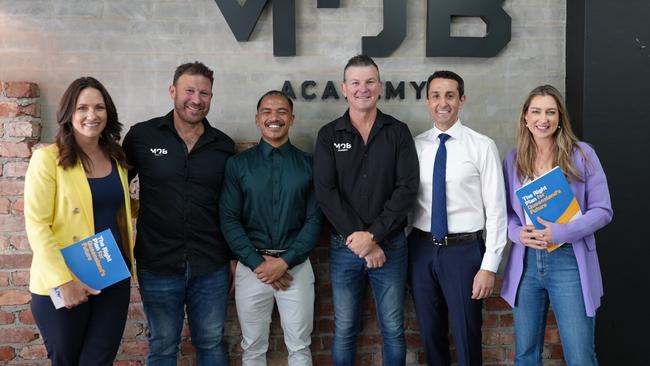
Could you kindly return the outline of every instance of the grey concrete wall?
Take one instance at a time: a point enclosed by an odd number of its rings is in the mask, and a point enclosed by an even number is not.
[[[225,131],[237,140],[257,140],[259,135],[253,121],[256,100],[266,90],[280,88],[285,80],[291,80],[297,92],[301,81],[312,79],[319,83],[315,91],[321,93],[328,79],[340,84],[342,69],[347,59],[361,51],[361,36],[375,36],[382,28],[382,0],[342,0],[339,9],[316,9],[316,0],[297,0],[297,57],[273,57],[271,7],[267,6],[248,42],[237,42],[215,2],[211,0],[0,0],[0,80],[28,80],[40,84],[43,107],[44,139],[51,139],[55,131],[54,117],[58,101],[66,86],[77,76],[92,75],[104,83],[116,102],[121,120],[127,127],[139,121],[167,113],[172,106],[167,90],[175,67],[182,62],[200,60],[215,70],[214,100],[209,117],[212,124]],[[426,58],[425,53],[426,0],[410,0],[408,4],[408,37],[390,58],[377,58],[384,81],[422,81],[436,69],[453,69],[465,78],[468,100],[460,116],[466,124],[494,138],[502,154],[514,144],[514,129],[519,107],[528,91],[538,84],[551,83],[564,90],[566,0],[505,0],[503,7],[512,18],[512,41],[495,58]],[[318,128],[341,114],[345,108],[344,99],[308,102],[299,98],[295,105],[296,121],[291,138],[301,147],[311,151]],[[414,134],[430,128],[431,123],[423,101],[415,100],[415,92],[407,86],[405,100],[382,101],[379,108],[409,123]],[[478,22],[469,20],[454,25],[454,34],[477,34],[484,27]]]

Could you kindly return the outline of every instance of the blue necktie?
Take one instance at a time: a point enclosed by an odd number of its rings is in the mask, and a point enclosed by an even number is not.
[[[450,136],[441,132],[438,136],[440,143],[435,157],[433,175],[433,191],[432,198],[431,221],[431,232],[436,240],[443,240],[448,233],[448,227],[446,201],[446,191],[445,187],[446,181],[446,170],[447,152],[445,143]]]

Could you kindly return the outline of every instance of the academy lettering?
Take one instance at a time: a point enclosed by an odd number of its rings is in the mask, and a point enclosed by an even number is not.
[[[324,87],[320,87],[324,82],[319,83],[313,80],[307,80],[295,85],[289,80],[285,80],[281,90],[293,99],[298,99],[298,97],[306,101],[323,100],[331,99],[336,100],[340,99],[340,93],[336,86],[337,84],[333,81],[326,81]],[[399,81],[395,82],[387,81],[384,84],[384,93],[381,97],[388,101],[397,99],[402,100],[415,97],[416,101],[426,97],[424,90],[426,86],[426,81]]]

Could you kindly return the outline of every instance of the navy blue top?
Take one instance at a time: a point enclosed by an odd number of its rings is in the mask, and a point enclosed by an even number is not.
[[[124,253],[121,243],[121,238],[117,223],[117,217],[118,211],[123,207],[124,201],[124,194],[115,161],[111,161],[112,167],[110,174],[104,177],[98,178],[88,178],[92,197],[95,234],[110,228],[124,258]]]

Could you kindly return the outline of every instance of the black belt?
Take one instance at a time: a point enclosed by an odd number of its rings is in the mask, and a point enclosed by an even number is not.
[[[261,249],[257,248],[256,251],[259,254],[265,256],[263,255],[274,257],[278,259],[285,250],[281,250],[265,249]]]
[[[411,235],[415,235],[419,239],[425,240],[439,246],[446,246],[452,244],[458,244],[471,241],[475,241],[481,239],[484,231],[480,230],[472,233],[465,233],[447,234],[444,238],[440,239],[435,238],[430,232],[425,232],[420,230],[414,227]]]
[[[404,234],[404,229],[402,228],[403,229],[399,229],[397,233],[389,237],[385,237],[383,242],[392,242],[394,239],[399,237],[399,236]],[[340,234],[332,229],[331,234],[331,235],[336,236],[337,236],[345,242],[346,238],[346,237],[341,234]],[[382,243],[377,243],[380,244]]]

